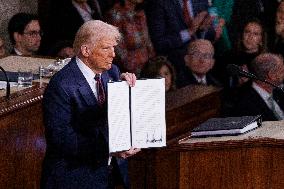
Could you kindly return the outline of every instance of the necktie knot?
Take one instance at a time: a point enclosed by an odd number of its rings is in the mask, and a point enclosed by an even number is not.
[[[101,81],[101,77],[100,74],[96,74],[94,80],[95,78],[96,83],[97,97],[98,103],[101,107],[104,104],[105,100],[105,94],[103,86]]]
[[[100,79],[100,74],[95,74],[95,78],[94,76],[95,81],[97,81],[97,83]]]

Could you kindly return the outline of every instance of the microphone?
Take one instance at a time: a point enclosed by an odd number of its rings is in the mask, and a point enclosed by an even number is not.
[[[233,76],[238,76],[254,79],[258,79],[257,76],[256,76],[252,73],[246,71],[242,69],[238,66],[234,64],[228,64],[227,66],[227,70],[230,75]]]
[[[0,66],[0,70],[4,73],[6,82],[7,83],[6,86],[6,98],[9,99],[10,95],[10,85],[9,78],[6,72],[3,67]]]
[[[260,81],[270,85],[280,90],[284,93],[284,89],[278,86],[271,82],[261,78],[259,78],[255,75],[252,73],[246,71],[241,68],[237,65],[233,64],[228,64],[226,68],[227,68],[228,73],[232,76],[239,76],[248,78]]]

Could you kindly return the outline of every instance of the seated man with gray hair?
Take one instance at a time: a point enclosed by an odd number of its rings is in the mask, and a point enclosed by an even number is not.
[[[233,116],[246,116],[257,115],[261,114],[264,121],[284,120],[284,103],[279,100],[275,98],[274,91],[275,93],[274,87],[270,85],[260,81],[254,80],[251,85],[245,86],[241,89],[239,94],[237,102],[233,110]],[[282,84],[284,79],[284,69],[283,58],[275,54],[269,53],[261,54],[254,59],[251,65],[253,70],[255,74],[258,78],[264,79],[278,86]],[[284,95],[282,91],[281,97]]]

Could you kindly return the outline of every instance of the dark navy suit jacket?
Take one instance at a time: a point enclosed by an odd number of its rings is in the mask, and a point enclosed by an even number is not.
[[[258,93],[250,86],[243,86],[245,87],[241,88],[240,94],[233,108],[232,112],[233,112],[231,116],[247,116],[262,115],[262,120],[265,121],[276,121],[277,119],[273,112],[270,110],[264,101]],[[284,104],[276,100],[281,109],[284,110]]]
[[[178,78],[177,76],[176,82],[177,88],[181,88],[186,86],[189,85],[199,85],[199,83],[198,82],[189,68],[185,67],[185,68],[179,76]],[[221,83],[212,75],[210,71],[206,74],[206,81],[208,86],[210,85],[218,87],[222,87]]]
[[[43,164],[42,179],[41,188],[98,188],[102,189],[108,187],[109,172],[107,168],[109,155],[108,146],[108,137],[107,114],[106,107],[99,107],[96,99],[88,83],[77,65],[75,58],[52,78],[44,94],[43,102],[44,110],[44,116],[45,130],[47,146],[46,155]],[[113,64],[111,69],[102,73],[102,80],[106,91],[106,85],[109,80],[117,81],[120,74],[118,68]],[[128,185],[127,166],[127,161],[117,158],[117,161],[120,173],[125,185]]]

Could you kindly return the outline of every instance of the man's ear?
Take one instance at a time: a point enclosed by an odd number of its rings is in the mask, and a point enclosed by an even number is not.
[[[82,45],[80,49],[81,49],[81,52],[84,57],[89,57],[90,56],[90,52],[89,48],[85,45]]]
[[[15,42],[20,41],[21,37],[22,34],[18,33],[19,32],[14,32],[13,35],[13,39],[14,37]]]
[[[273,72],[275,71],[270,70],[267,75],[267,80],[272,81],[272,82],[276,80],[277,76],[278,75]]]
[[[189,57],[189,55],[187,53],[184,57],[185,64],[187,64]]]

